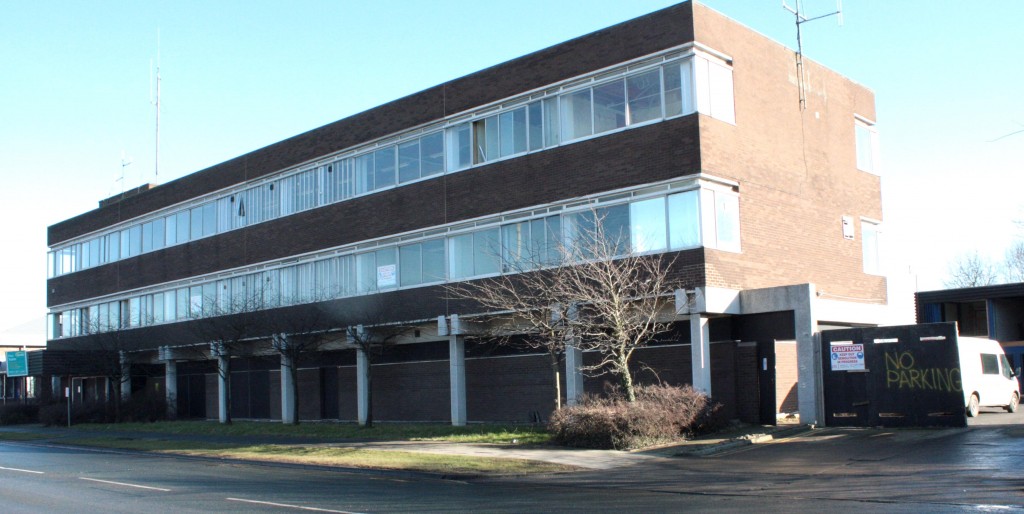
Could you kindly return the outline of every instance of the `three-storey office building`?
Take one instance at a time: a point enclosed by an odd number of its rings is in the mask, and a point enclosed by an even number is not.
[[[445,284],[509,272],[502,253],[549,253],[597,219],[625,234],[635,252],[672,254],[679,283],[674,340],[660,342],[636,356],[662,380],[692,384],[712,393],[733,417],[770,421],[779,412],[798,411],[808,423],[821,420],[819,366],[814,334],[824,326],[875,324],[887,297],[877,258],[881,208],[872,92],[810,61],[799,78],[792,51],[697,3],[683,3],[477,72],[291,138],[165,184],[102,201],[99,208],[49,227],[50,349],[71,350],[110,340],[136,368],[150,367],[182,415],[213,417],[229,400],[236,417],[287,418],[293,407],[281,392],[278,364],[256,356],[273,344],[269,333],[246,338],[246,352],[217,353],[198,326],[257,295],[260,309],[301,317],[311,308],[356,312],[377,299],[399,306],[382,321],[418,325],[374,368],[373,399],[377,420],[527,420],[546,417],[551,408],[546,356],[502,351],[464,339],[451,320],[478,314],[446,298]],[[355,419],[365,414],[358,392],[365,363],[341,338],[337,347],[299,365],[300,418]],[[600,390],[601,378],[579,377],[572,360],[566,372],[569,400],[586,389]],[[215,365],[231,361],[231,395],[217,393],[227,387]],[[800,103],[801,80],[807,106]]]

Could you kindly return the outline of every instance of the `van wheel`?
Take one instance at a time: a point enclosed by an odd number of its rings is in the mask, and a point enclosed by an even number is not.
[[[1017,410],[1019,402],[1019,398],[1018,393],[1014,392],[1011,396],[1011,400],[1009,404],[1004,408],[1010,413],[1015,413]]]
[[[968,404],[966,408],[966,415],[969,417],[976,417],[979,412],[979,399],[977,394],[972,394],[969,400]]]

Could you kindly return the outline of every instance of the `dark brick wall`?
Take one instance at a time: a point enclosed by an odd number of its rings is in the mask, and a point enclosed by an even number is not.
[[[531,422],[538,418],[546,420],[554,409],[555,401],[552,373],[548,354],[471,359],[466,359],[467,417],[469,421]]]
[[[759,408],[760,402],[758,373],[757,350],[756,344],[744,343],[738,343],[735,349],[734,360],[735,364],[736,410],[736,417],[745,423],[759,423]]]
[[[50,245],[207,193],[262,176],[377,138],[472,108],[693,40],[692,6],[688,3],[675,6],[586,35],[443,84],[257,150],[107,206],[53,225],[49,228],[48,241]]]

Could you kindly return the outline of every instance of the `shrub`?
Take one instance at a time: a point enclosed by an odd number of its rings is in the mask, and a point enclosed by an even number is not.
[[[650,385],[636,387],[636,402],[628,402],[620,392],[614,392],[603,397],[589,395],[584,397],[578,405],[561,409],[553,414],[549,427],[556,443],[567,446],[606,449],[634,449],[674,441],[683,437],[713,430],[723,422],[717,414],[721,405],[713,402],[710,397],[687,386]]]
[[[87,404],[75,404],[72,408],[72,421],[74,424],[83,423],[105,423],[113,420],[113,412],[105,405],[101,403],[89,403]],[[47,426],[67,426],[67,404],[63,401],[42,406],[39,410],[39,422]]]
[[[37,422],[39,409],[38,405],[32,404],[7,404],[5,405],[0,405],[0,425],[9,425],[35,423]]]

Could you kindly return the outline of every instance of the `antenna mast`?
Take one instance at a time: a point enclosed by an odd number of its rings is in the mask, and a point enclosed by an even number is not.
[[[842,0],[836,0],[836,11],[826,14],[808,18],[803,13],[802,4],[802,0],[796,0],[796,7],[791,7],[783,0],[782,4],[785,9],[794,14],[796,27],[797,39],[797,46],[796,63],[798,78],[799,99],[800,109],[805,111],[806,107],[806,90],[804,69],[803,62],[802,39],[802,31],[801,27],[803,23],[838,15],[838,22],[841,27],[842,23]]]
[[[151,104],[155,106],[155,150],[154,173],[154,182],[159,184],[159,171],[160,115],[160,87],[161,83],[160,70],[160,32],[158,27],[157,32],[157,50],[155,84],[155,100],[153,94],[152,74],[151,77],[151,84],[150,88],[151,98]],[[152,68],[152,60],[151,62],[151,70]]]

